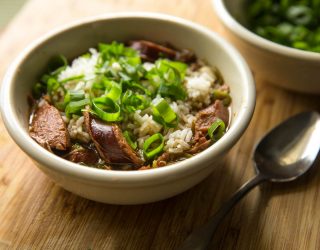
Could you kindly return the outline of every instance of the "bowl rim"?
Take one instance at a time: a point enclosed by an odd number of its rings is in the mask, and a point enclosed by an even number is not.
[[[200,25],[188,20],[170,15],[150,12],[118,12],[120,13],[106,14],[88,17],[70,23],[57,28],[51,31],[34,41],[22,51],[9,67],[4,77],[1,88],[1,93],[0,108],[4,123],[9,133],[18,146],[34,160],[50,170],[61,172],[68,176],[86,181],[94,181],[98,184],[105,183],[138,185],[154,185],[154,183],[166,182],[176,180],[178,176],[188,176],[199,171],[204,167],[195,168],[194,165],[199,165],[199,163],[208,161],[213,156],[220,156],[237,142],[247,127],[252,117],[255,106],[255,86],[252,74],[246,62],[240,54],[235,48],[214,32]],[[13,109],[13,102],[12,87],[16,73],[26,57],[41,44],[55,36],[74,28],[94,22],[118,19],[128,19],[126,18],[164,21],[190,29],[190,32],[200,32],[216,43],[230,55],[231,54],[235,63],[243,78],[242,89],[243,101],[243,108],[238,112],[238,116],[226,134],[212,148],[212,146],[189,159],[159,168],[140,171],[122,171],[112,170],[108,171],[80,165],[66,160],[49,152],[39,145],[32,139],[19,122]]]
[[[220,21],[235,34],[253,45],[269,51],[275,53],[280,54],[287,57],[297,58],[303,60],[310,60],[319,62],[320,57],[320,53],[310,51],[306,51],[279,44],[271,41],[256,34],[248,29],[234,18],[228,10],[225,4],[225,0],[211,0],[214,10]]]

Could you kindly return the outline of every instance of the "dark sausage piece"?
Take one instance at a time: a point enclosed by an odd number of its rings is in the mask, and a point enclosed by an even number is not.
[[[107,163],[125,164],[129,164],[135,166],[141,166],[144,162],[140,159],[136,153],[129,145],[123,135],[120,128],[114,124],[108,124],[98,119],[94,118],[87,112],[84,113],[86,127],[90,135],[101,158]]]
[[[99,156],[97,152],[93,148],[89,147],[87,147],[77,146],[77,147],[72,149],[68,154],[64,156],[64,158],[75,163],[81,163],[85,165],[91,166],[95,166],[99,161]]]
[[[198,112],[196,116],[195,127],[195,134],[194,138],[195,144],[189,151],[189,153],[194,154],[204,150],[205,149],[210,146],[211,143],[209,139],[208,141],[206,138],[208,130],[214,121],[218,118],[220,118],[226,125],[227,127],[229,120],[229,115],[228,108],[223,105],[222,101],[218,100],[216,100],[213,104],[202,110]]]
[[[194,62],[196,59],[195,54],[188,50],[184,50],[180,51],[160,45],[149,41],[141,40],[137,40],[139,41],[130,41],[129,44],[132,48],[140,52],[140,55],[143,60],[153,62],[157,60],[159,58],[167,58],[173,60],[177,60],[182,62],[189,63]]]
[[[30,136],[38,143],[45,148],[49,150],[53,149],[54,150],[67,150],[70,146],[70,140],[68,132],[65,124],[58,110],[53,106],[46,103],[39,107],[36,111],[33,117],[30,129]]]

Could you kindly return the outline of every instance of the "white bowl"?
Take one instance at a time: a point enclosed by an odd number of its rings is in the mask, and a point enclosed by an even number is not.
[[[209,30],[191,22],[175,17],[152,13],[122,13],[111,15],[105,15],[82,20],[52,32],[32,44],[19,55],[7,72],[2,85],[1,98],[1,111],[5,125],[12,137],[22,150],[31,157],[39,168],[57,183],[67,190],[86,198],[97,201],[116,204],[131,204],[146,203],[168,198],[184,191],[198,183],[211,173],[220,160],[237,141],[246,129],[252,116],[255,103],[255,87],[251,73],[245,61],[235,49],[217,35]],[[206,150],[187,160],[162,168],[140,171],[109,171],[82,166],[63,159],[47,151],[30,138],[28,131],[28,112],[27,95],[31,92],[31,87],[37,80],[45,68],[50,57],[57,54],[62,54],[70,58],[74,58],[100,42],[126,41],[132,39],[147,39],[160,42],[169,42],[179,48],[191,48],[199,58],[206,59],[210,65],[217,66],[223,75],[226,82],[230,85],[232,98],[232,118],[229,130],[218,142]]]
[[[304,51],[284,46],[265,39],[248,30],[245,26],[245,9],[244,5],[247,0],[211,0],[216,14],[222,24],[225,28],[226,36],[239,50],[248,62],[257,77],[265,81],[287,89],[305,93],[316,94],[320,94],[320,79],[319,75],[320,63],[320,53]]]

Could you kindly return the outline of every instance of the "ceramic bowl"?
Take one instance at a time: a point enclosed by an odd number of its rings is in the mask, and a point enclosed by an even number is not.
[[[245,61],[231,45],[213,32],[192,22],[175,17],[152,13],[120,13],[116,14],[94,17],[76,22],[51,32],[33,43],[20,54],[10,67],[5,76],[1,91],[1,111],[5,125],[12,137],[21,149],[32,158],[35,164],[48,176],[59,185],[71,192],[86,198],[100,202],[116,204],[135,204],[153,202],[173,196],[186,190],[198,183],[210,174],[232,146],[237,142],[247,127],[252,116],[255,104],[255,85],[250,71]],[[209,64],[218,68],[231,88],[232,103],[231,107],[232,117],[230,127],[226,134],[213,146],[189,159],[162,168],[140,171],[109,171],[82,166],[63,159],[49,152],[37,144],[28,134],[28,109],[27,98],[32,86],[43,73],[50,58],[55,55],[62,54],[71,59],[77,57],[100,42],[127,41],[131,39],[146,39],[158,42],[169,42],[178,48],[188,48],[194,51],[198,57],[206,60]]]
[[[254,73],[258,78],[289,90],[312,94],[320,94],[320,80],[319,76],[320,60],[320,53],[311,52],[295,49],[272,42],[257,35],[246,28],[246,0],[212,0],[212,2],[216,15],[225,29],[225,35],[228,40],[236,46],[248,62]]]

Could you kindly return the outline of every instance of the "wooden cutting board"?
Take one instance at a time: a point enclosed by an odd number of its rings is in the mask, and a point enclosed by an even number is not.
[[[286,118],[301,111],[312,110],[320,110],[319,96],[309,96],[286,91],[266,84],[257,78],[257,101],[255,113],[251,123],[245,134],[228,155],[224,163],[213,174],[200,184],[188,191],[171,199],[151,204],[135,206],[118,206],[102,204],[87,200],[69,193],[56,185],[34,166],[33,162],[13,143],[0,120],[0,249],[175,249],[193,229],[203,224],[236,189],[254,174],[250,158],[251,149],[257,140],[269,129]],[[319,163],[310,174],[291,184],[265,184],[251,192],[241,203],[237,205],[225,220],[213,240],[211,247],[218,249],[316,249],[320,249],[320,168]],[[0,53],[1,57],[0,76],[2,78],[7,67],[14,57],[31,41],[52,28],[84,16],[121,11],[132,11],[141,10],[161,12],[183,17],[206,26],[223,34],[223,30],[218,25],[209,0],[152,0],[94,0],[90,1],[72,0],[58,0],[52,1],[30,0],[27,4],[2,33],[0,39]]]

